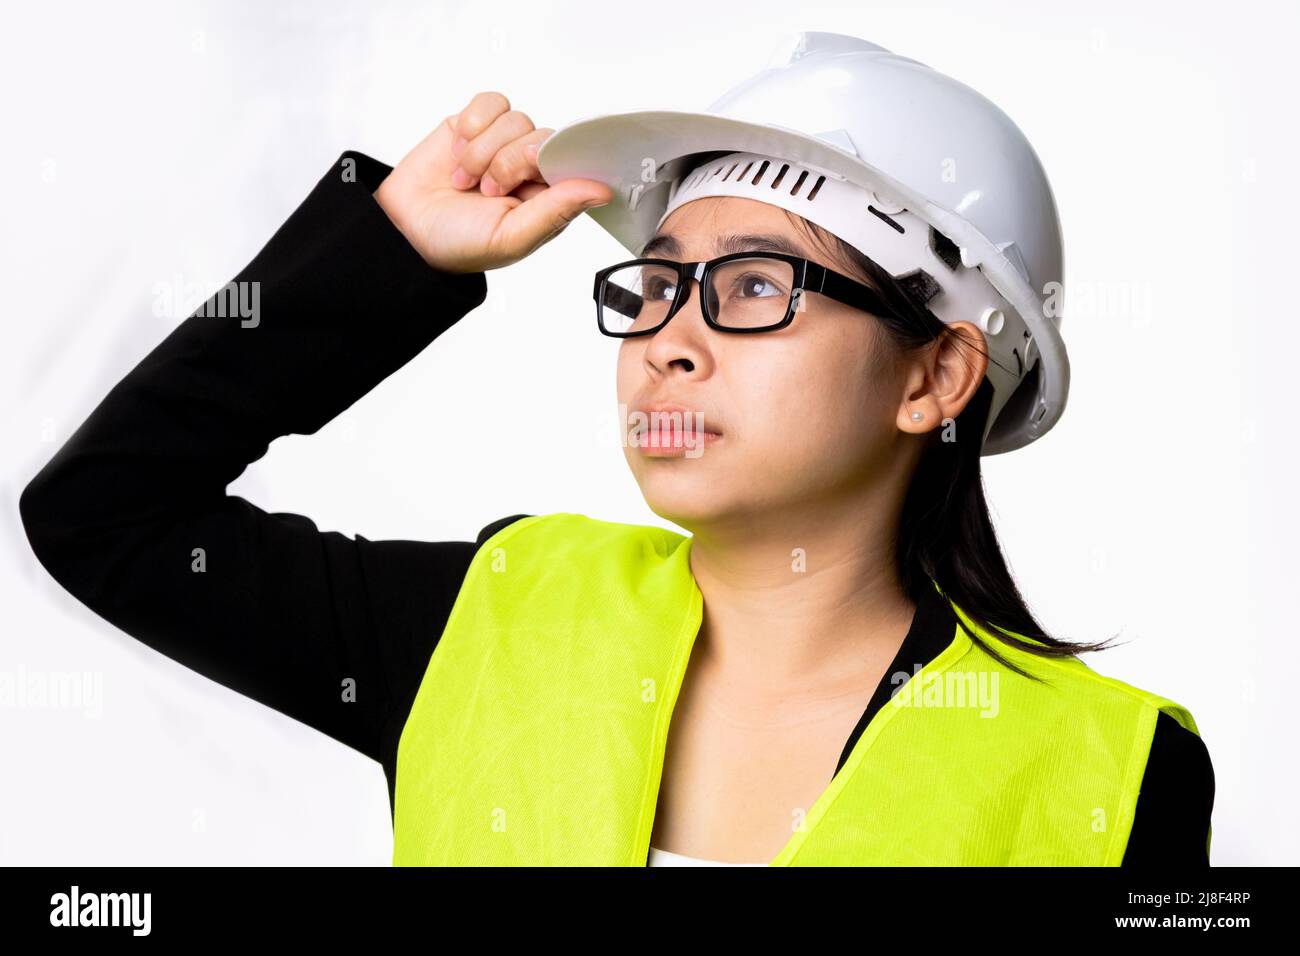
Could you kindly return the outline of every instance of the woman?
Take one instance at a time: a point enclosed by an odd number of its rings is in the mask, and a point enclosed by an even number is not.
[[[987,346],[1021,315],[942,321],[934,309],[990,292],[947,236],[880,194],[870,208],[886,234],[824,228],[854,193],[785,155],[766,159],[843,201],[801,217],[761,177],[726,138],[671,171],[671,198],[624,189],[618,173],[556,175],[565,165],[598,167],[582,123],[553,136],[490,91],[441,124],[393,169],[349,150],[233,283],[259,283],[257,320],[193,315],[124,378],[23,493],[20,510],[34,551],[53,576],[98,614],[159,651],[381,761],[390,784],[397,864],[1207,864],[1214,777],[1190,713],[1170,700],[1094,673],[1073,655],[1100,648],[1048,637],[1024,605],[1001,557],[979,483],[980,452],[1027,443],[1060,415],[1063,354],[1044,349],[1059,375],[1035,394],[1050,409],[1008,399],[1031,375]],[[279,435],[314,433],[485,299],[485,273],[528,256],[593,203],[602,224],[648,261],[602,268],[595,287],[600,331],[619,337],[618,402],[628,412],[626,456],[651,508],[692,535],[568,514],[507,516],[484,527],[475,543],[354,540],[226,494],[224,488]],[[849,37],[802,34],[782,81],[859,54],[880,67],[880,48]],[[952,275],[880,264],[920,250],[883,237],[919,234]]]

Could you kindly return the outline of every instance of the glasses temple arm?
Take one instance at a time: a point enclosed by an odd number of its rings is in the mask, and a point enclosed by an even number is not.
[[[614,283],[604,282],[605,288],[605,295],[602,303],[600,292],[600,287],[603,280],[597,280],[596,287],[592,294],[598,303],[620,314],[633,319],[640,313],[643,303],[643,299],[635,294],[626,290]]]
[[[870,287],[817,264],[810,262],[806,290],[823,294],[841,303],[879,315],[884,315],[891,311],[878,292]]]

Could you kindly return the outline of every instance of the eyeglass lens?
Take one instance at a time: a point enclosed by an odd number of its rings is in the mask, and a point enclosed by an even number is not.
[[[715,267],[704,291],[708,312],[717,324],[726,328],[755,329],[780,324],[788,312],[795,281],[794,266],[787,261],[756,257],[730,260]],[[679,274],[670,266],[641,263],[617,269],[608,276],[600,312],[601,327],[616,333],[647,331],[663,323],[677,293]]]

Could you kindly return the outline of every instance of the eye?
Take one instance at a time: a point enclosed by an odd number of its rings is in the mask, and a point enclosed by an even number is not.
[[[755,272],[750,272],[737,277],[733,284],[733,292],[743,298],[756,298],[786,295],[785,291],[771,277]]]
[[[671,278],[664,276],[650,276],[643,282],[644,299],[655,301],[670,301],[675,297],[676,287],[674,282]]]

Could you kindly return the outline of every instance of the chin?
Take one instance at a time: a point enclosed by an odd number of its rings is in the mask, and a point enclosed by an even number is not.
[[[642,493],[647,505],[656,515],[681,527],[689,529],[706,522],[717,515],[721,509],[710,498],[710,489],[694,483],[676,483],[671,487],[652,479],[642,485]]]
[[[693,480],[672,480],[675,476],[642,476],[640,485],[643,497],[651,511],[660,517],[690,531],[722,520],[736,513],[739,503],[730,495],[731,490],[715,481]]]
[[[739,497],[753,490],[738,486],[734,479],[738,471],[731,465],[721,469],[708,467],[713,452],[706,448],[698,457],[671,456],[663,457],[647,456],[629,447],[627,455],[630,468],[647,505],[655,514],[688,530],[735,515],[742,505]]]

